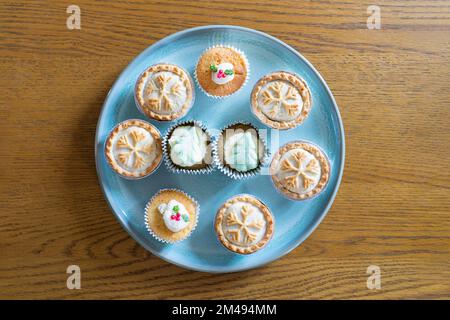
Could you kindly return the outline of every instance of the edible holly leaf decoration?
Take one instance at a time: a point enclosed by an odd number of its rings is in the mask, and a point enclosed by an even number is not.
[[[189,216],[185,214],[183,214],[182,217],[185,222],[188,222],[189,220]]]
[[[226,69],[224,73],[227,75],[232,75],[233,74],[233,70],[229,69]]]
[[[173,207],[173,210],[176,214],[179,210],[179,207],[180,206],[176,205]]]
[[[211,64],[209,68],[210,68],[210,70],[214,71],[212,72],[217,72],[217,67],[213,64]]]

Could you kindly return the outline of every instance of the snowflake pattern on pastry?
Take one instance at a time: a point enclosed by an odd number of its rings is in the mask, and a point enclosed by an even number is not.
[[[119,133],[113,145],[115,158],[120,166],[127,170],[136,171],[144,170],[151,165],[153,160],[155,157],[155,148],[153,136],[142,128],[136,127],[130,127]]]
[[[314,188],[320,179],[321,171],[319,161],[310,153],[304,150],[299,149],[295,149],[284,154],[280,161],[280,165],[278,175],[280,179],[288,190],[298,193],[304,193]]]
[[[253,196],[248,194],[240,194],[227,200],[218,211],[216,216],[214,225],[219,241],[228,249],[233,252],[241,254],[251,254],[265,247],[272,237],[274,232],[274,228],[275,222],[272,214],[267,206],[259,200]]]
[[[188,226],[190,219],[189,213],[186,208],[183,204],[172,198],[167,204],[163,203],[158,206],[158,210],[163,216],[163,220],[166,227],[172,232],[180,232]]]
[[[262,112],[268,117],[277,121],[282,121],[295,119],[300,113],[302,111],[303,101],[301,96],[297,89],[291,83],[284,81],[279,80],[270,82],[263,86],[259,95],[259,104]]]
[[[148,80],[144,90],[144,96],[147,101],[147,107],[156,112],[172,112],[178,110],[184,102],[186,94],[186,87],[183,88],[181,79],[176,75],[165,72],[160,72]],[[184,100],[182,99],[184,94]]]
[[[225,237],[231,242],[239,245],[248,246],[258,241],[265,232],[265,222],[258,208],[245,204],[235,205],[230,208],[225,220],[225,225],[226,227],[224,231]]]
[[[145,101],[144,108],[147,108],[154,112],[161,114],[168,114],[179,111],[186,102],[188,98],[187,93],[187,86],[190,85],[185,78],[184,81],[179,75],[166,71],[161,71],[149,75],[148,79],[143,89],[142,95]]]

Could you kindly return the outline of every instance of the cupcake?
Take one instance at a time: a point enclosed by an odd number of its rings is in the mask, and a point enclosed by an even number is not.
[[[124,177],[133,179],[140,178],[147,176],[157,169],[162,159],[162,145],[161,136],[159,130],[151,124],[141,120],[131,119],[120,123],[111,131],[105,142],[105,156],[107,161],[113,170]]]
[[[179,190],[173,189],[163,189],[153,196],[147,204],[145,210],[145,223],[148,231],[158,240],[167,243],[174,243],[185,239],[190,236],[197,224],[199,212],[199,206],[195,200],[185,193]]]
[[[171,127],[168,131],[163,141],[163,151],[165,155],[165,162],[168,169],[173,172],[192,173],[206,173],[211,172],[213,168],[212,161],[212,140],[211,135],[206,128],[201,122],[193,120],[189,120],[177,124]]]
[[[199,59],[196,67],[195,76],[197,83],[207,96],[218,98],[223,98],[231,95],[235,93],[244,86],[247,81],[249,73],[249,64],[244,53],[232,47],[219,45],[210,48],[203,52]]]
[[[233,197],[225,202],[218,211],[215,220],[215,228],[219,241],[228,249],[236,253],[245,254],[251,254],[263,248],[271,239],[274,231],[274,219],[268,207],[259,200],[250,195],[244,194]]]
[[[328,159],[320,148],[310,143],[302,141],[293,141],[282,146],[273,157],[269,170],[274,184],[279,191],[288,198],[295,200],[301,200],[308,199],[318,194],[323,191],[329,179],[330,173],[330,167]]]
[[[251,103],[252,111],[257,118],[263,123],[271,128],[283,130],[293,128],[301,124],[308,115],[311,109],[311,94],[305,81],[295,74],[283,71],[279,71],[266,75],[259,80],[254,87],[251,96]]]
[[[195,94],[193,82],[188,73],[180,67],[175,65],[159,63],[151,66],[140,75],[135,86],[135,99],[138,109],[144,114],[150,118],[161,121],[170,121],[181,118],[189,111],[193,104]]]
[[[260,172],[262,167],[266,161],[268,153],[265,142],[261,136],[258,130],[249,123],[244,123],[238,122],[229,125],[222,130],[216,142],[214,149],[214,159],[216,164],[221,171],[232,178],[239,179],[253,176]]]

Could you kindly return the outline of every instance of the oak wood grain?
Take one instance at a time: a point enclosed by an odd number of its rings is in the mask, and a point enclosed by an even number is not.
[[[426,298],[441,299],[450,297],[450,94],[450,1],[293,1],[209,1],[189,0],[159,1],[73,1],[81,10],[81,30],[67,30],[66,25],[66,3],[59,1],[2,1],[0,5],[0,242],[0,298],[51,298],[74,299],[97,298],[137,299],[200,298],[258,298],[288,299],[325,298],[337,299]],[[296,48],[312,62],[328,82],[340,107],[346,132],[347,154],[344,178],[336,200],[326,219],[304,244],[283,258],[259,269],[235,274],[213,275],[183,270],[152,256],[129,237],[112,215],[98,185],[94,161],[94,138],[96,124],[104,98],[120,71],[140,52],[155,41],[181,29],[208,24],[232,24],[258,29],[277,37]],[[66,289],[66,267],[72,264],[80,265],[82,272],[82,290]],[[371,263],[381,267],[382,290],[368,290],[366,269]],[[381,30],[367,30],[367,8],[371,3],[381,6]]]

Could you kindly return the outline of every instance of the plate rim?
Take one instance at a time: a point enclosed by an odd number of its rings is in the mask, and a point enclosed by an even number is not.
[[[110,209],[124,230],[138,243],[144,248],[155,256],[167,262],[182,268],[194,271],[217,274],[240,272],[258,268],[268,264],[285,256],[295,249],[309,237],[317,228],[328,213],[335,199],[341,183],[345,164],[345,135],[343,123],[339,108],[333,95],[325,80],[311,62],[295,49],[281,40],[271,35],[261,31],[245,27],[233,25],[205,25],[181,30],[171,34],[157,41],[143,50],[142,52],[133,58],[117,77],[110,88],[105,98],[97,121],[95,137],[95,163],[98,181],[100,185],[103,195]],[[337,180],[332,193],[324,209],[314,224],[307,228],[303,235],[298,238],[289,249],[286,250],[279,255],[270,258],[256,265],[242,268],[237,267],[224,270],[218,270],[205,268],[184,264],[161,255],[141,240],[129,227],[126,221],[116,211],[113,207],[108,198],[103,180],[103,176],[99,167],[98,145],[99,139],[99,126],[107,105],[109,101],[112,90],[117,84],[122,75],[126,73],[133,62],[154,48],[170,41],[174,38],[179,37],[191,32],[203,31],[213,29],[226,29],[243,31],[265,37],[281,45],[306,63],[317,76],[321,82],[330,98],[337,116],[339,127],[341,133],[340,152],[340,165]]]

